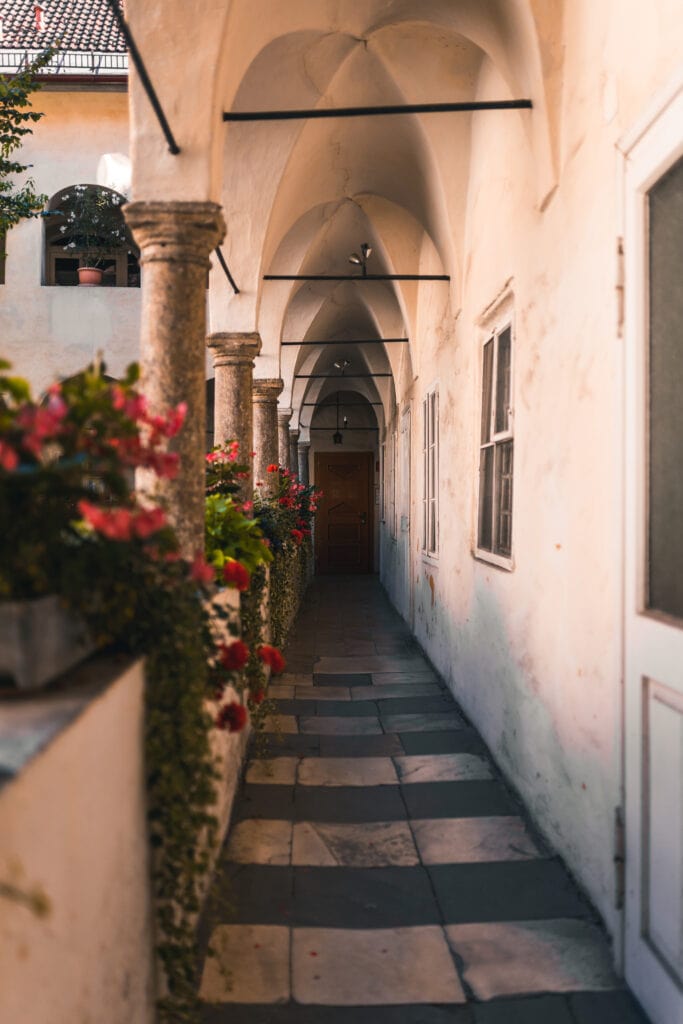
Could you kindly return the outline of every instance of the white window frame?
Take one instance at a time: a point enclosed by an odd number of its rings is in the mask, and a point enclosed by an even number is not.
[[[398,447],[398,432],[396,428],[392,431],[391,440],[391,460],[390,483],[390,526],[391,536],[394,541],[398,538],[397,491]]]
[[[514,472],[515,450],[514,427],[514,398],[516,334],[515,330],[513,294],[507,290],[485,313],[479,321],[480,327],[478,343],[478,392],[476,404],[477,418],[475,423],[476,451],[476,497],[474,505],[472,554],[475,558],[509,571],[514,570],[514,507],[515,501]],[[510,554],[479,547],[481,488],[481,465],[484,449],[492,448],[494,461],[493,476],[491,534],[494,547],[499,525],[497,507],[498,493],[496,463],[503,445],[512,444],[512,471],[511,532]],[[506,426],[496,431],[497,397],[496,393],[499,339],[509,328],[510,335],[509,403],[507,407]],[[485,350],[488,342],[493,342],[493,356],[491,369],[490,422],[490,434],[485,442],[481,437],[483,415],[484,391]]]
[[[424,395],[422,407],[422,553],[431,558],[437,558],[439,547],[439,399],[438,386],[434,385]]]

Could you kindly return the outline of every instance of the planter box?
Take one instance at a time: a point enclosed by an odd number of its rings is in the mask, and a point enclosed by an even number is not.
[[[57,596],[49,595],[38,599],[0,603],[0,677],[11,677],[18,690],[31,690],[41,687],[86,658],[94,649],[82,620],[64,607]]]

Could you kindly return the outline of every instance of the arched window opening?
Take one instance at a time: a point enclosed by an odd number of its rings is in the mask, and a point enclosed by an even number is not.
[[[51,286],[72,286],[87,283],[110,287],[138,287],[140,283],[139,251],[133,242],[123,218],[122,209],[126,199],[114,190],[91,184],[75,184],[54,194],[48,204],[45,219],[44,275],[43,284]],[[82,271],[87,268],[94,270],[87,282]]]

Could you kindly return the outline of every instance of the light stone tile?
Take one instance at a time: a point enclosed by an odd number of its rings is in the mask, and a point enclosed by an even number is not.
[[[291,673],[285,672],[278,677],[279,681],[279,685],[291,685],[295,686],[300,685],[308,685],[312,684],[312,673]]]
[[[264,727],[264,731],[268,733],[289,734],[295,734],[299,732],[296,717],[287,715],[274,715],[266,718]]]
[[[394,698],[423,697],[443,697],[443,691],[435,683],[414,683],[414,684],[357,686],[351,688],[351,699],[356,700],[382,700]]]
[[[495,817],[427,819],[416,820],[412,824],[416,842],[423,862],[429,864],[495,862],[533,859],[541,856],[541,852],[533,841],[520,818],[509,816]]]
[[[458,730],[464,728],[464,721],[456,712],[451,713],[401,714],[387,714],[382,716],[382,721],[387,732],[421,732]]]
[[[309,686],[296,686],[296,699],[331,700],[350,700],[350,691],[348,687],[316,686],[313,685]]]
[[[386,672],[382,673],[376,672],[372,672],[374,685],[402,685],[421,682],[436,682],[438,678],[434,672],[428,669],[411,672]]]
[[[290,932],[287,927],[266,925],[220,925],[213,932],[210,944],[217,956],[206,957],[200,989],[200,998],[212,1004],[228,1003],[273,1004],[289,1001],[290,996],[289,970],[290,950]]]
[[[250,784],[274,784],[295,785],[298,759],[294,757],[278,757],[271,759],[255,759],[249,763],[246,775],[246,782]]]
[[[476,998],[486,1000],[501,996],[543,992],[560,992],[613,989],[619,986],[612,968],[609,947],[603,935],[595,925],[583,921],[562,919],[556,920],[447,926],[446,930],[451,947],[464,963],[464,978],[471,987]]]
[[[464,781],[487,780],[494,777],[492,770],[486,759],[472,754],[460,753],[456,754],[396,756],[394,762],[398,771],[399,781],[404,784],[455,781]]]
[[[303,758],[298,771],[298,782],[303,785],[316,786],[364,786],[395,785],[399,780],[391,758],[320,758]]]
[[[409,826],[406,822],[373,822],[358,824],[299,823],[294,825],[292,852],[292,864],[296,866],[345,867],[367,868],[395,866],[414,866],[420,863]]]
[[[374,735],[383,733],[378,719],[369,716],[365,717],[302,716],[300,720],[300,733],[305,734],[336,735]]]
[[[293,685],[288,685],[280,683],[271,683],[268,688],[267,693],[267,697],[274,699],[294,699],[295,689]]]
[[[293,931],[293,967],[292,994],[295,1001],[305,1004],[352,1006],[446,1003],[465,1003],[465,997],[442,929],[436,925],[403,928],[370,930],[299,928]]]
[[[291,855],[292,823],[287,821],[258,819],[248,819],[238,823],[231,832],[226,853],[228,860],[233,862],[278,865],[289,865]]]

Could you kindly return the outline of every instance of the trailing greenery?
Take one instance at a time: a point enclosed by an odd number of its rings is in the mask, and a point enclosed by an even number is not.
[[[256,654],[257,649],[264,641],[264,631],[263,610],[266,593],[267,575],[265,565],[261,565],[252,574],[249,588],[241,594],[240,607],[240,618],[242,635],[250,650],[250,656],[245,667],[245,679],[251,693],[257,694],[265,690],[267,679],[264,663]]]
[[[24,70],[13,76],[0,76],[0,236],[23,219],[37,217],[43,210],[47,197],[36,192],[33,180],[29,178],[23,185],[17,185],[11,178],[25,173],[30,166],[12,158],[14,153],[19,149],[25,137],[33,132],[32,126],[45,115],[31,108],[30,94],[41,87],[35,76],[52,60],[55,50],[48,49],[27,65]]]
[[[278,647],[284,647],[310,579],[311,550],[309,542],[299,545],[289,541],[276,553],[270,573],[270,588],[269,599],[271,638],[274,645]]]

